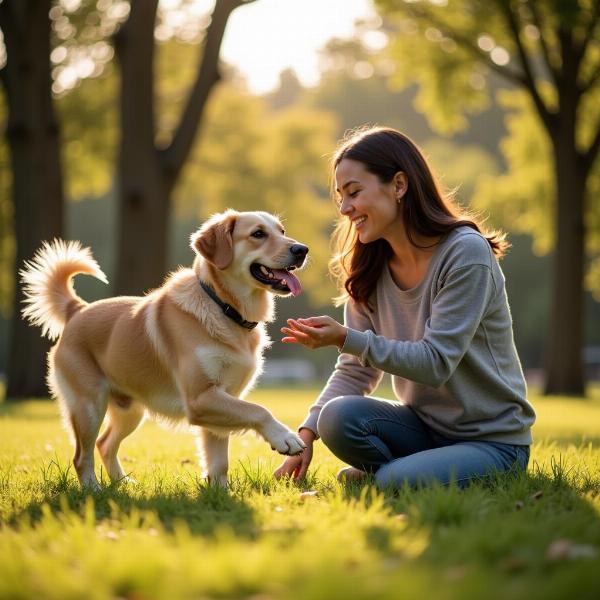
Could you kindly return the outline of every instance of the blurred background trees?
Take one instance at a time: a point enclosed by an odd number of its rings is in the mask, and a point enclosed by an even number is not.
[[[50,57],[50,0],[26,0],[21,2],[7,1],[0,4],[0,27],[3,33],[8,59],[0,74],[6,100],[5,138],[9,149],[12,178],[13,229],[16,240],[15,264],[20,266],[33,255],[41,240],[63,236],[63,185],[60,158],[61,153],[59,127],[51,94]],[[50,345],[20,319],[13,319],[8,368],[10,374],[7,391],[10,396],[45,395],[45,355]],[[19,287],[12,284],[12,306],[18,305],[22,299]],[[6,236],[10,233],[2,226],[2,233]]]
[[[278,304],[278,321],[270,327],[274,340],[284,318],[323,311],[341,317],[328,301],[336,291],[327,276],[328,241],[336,211],[328,199],[328,157],[345,130],[369,123],[392,125],[410,134],[425,151],[448,190],[457,188],[460,201],[489,214],[488,225],[507,229],[514,248],[503,261],[520,355],[529,374],[547,366],[547,391],[578,392],[584,384],[582,348],[600,344],[600,308],[583,286],[600,293],[598,177],[592,154],[597,151],[599,52],[597,34],[598,2],[522,1],[376,1],[379,16],[357,24],[352,39],[332,39],[322,50],[319,83],[306,88],[292,70],[282,72],[278,89],[260,95],[249,91],[242,75],[232,66],[217,61],[213,45],[208,63],[206,45],[212,25],[217,47],[228,15],[241,1],[216,2],[216,10],[223,11],[219,21],[197,1],[54,0],[46,5],[47,49],[47,106],[54,107],[61,148],[45,157],[55,161],[60,155],[65,193],[63,235],[89,245],[113,284],[109,289],[88,277],[76,279],[79,294],[90,300],[121,292],[140,293],[160,283],[167,269],[192,262],[188,236],[209,214],[226,208],[270,210],[281,215],[290,234],[311,246],[311,265],[302,275],[304,295]],[[5,123],[0,155],[0,372],[7,372],[11,397],[43,394],[43,359],[20,330],[14,273],[42,240],[58,233],[34,233],[33,221],[49,203],[45,187],[29,208],[17,195],[18,180],[10,140],[10,98],[6,90],[0,101],[0,122]],[[573,84],[573,67],[565,53],[580,53],[576,82],[579,93],[571,149],[584,171],[560,171],[574,178],[567,200],[574,213],[568,217],[556,217],[556,198],[561,196],[552,135],[568,105],[560,90]],[[275,343],[268,358],[311,360],[319,377],[327,374],[336,354],[316,353]],[[8,358],[17,355],[8,343],[11,314],[13,338],[29,354],[28,361],[19,360],[25,380],[12,377]],[[143,16],[144,39],[128,57],[126,35],[136,16]],[[560,227],[567,225],[586,248],[560,249]],[[1,72],[5,80],[11,67],[10,24],[4,16],[1,26],[8,60]],[[21,10],[30,2],[3,0],[0,11]],[[17,224],[20,209],[33,226],[20,234]],[[561,255],[568,260],[553,267],[551,258]],[[561,343],[549,345],[548,331]],[[20,236],[32,234],[32,248]],[[577,184],[584,195],[576,200]],[[27,328],[36,340],[40,332]]]

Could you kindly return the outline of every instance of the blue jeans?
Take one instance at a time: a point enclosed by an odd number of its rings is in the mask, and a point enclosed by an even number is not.
[[[331,400],[322,408],[318,422],[318,432],[324,443],[338,458],[359,469],[374,473],[377,487],[400,487],[404,482],[414,486],[435,481],[447,485],[453,480],[461,487],[466,487],[472,479],[512,469],[526,469],[529,458],[529,446],[517,445],[488,441],[446,438],[426,426],[410,407],[394,402],[364,396],[343,396]]]

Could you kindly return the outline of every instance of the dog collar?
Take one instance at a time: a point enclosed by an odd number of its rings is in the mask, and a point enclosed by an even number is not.
[[[251,330],[255,328],[259,323],[245,320],[236,309],[229,304],[222,301],[218,296],[213,288],[208,284],[199,279],[199,283],[202,288],[209,296],[221,309],[225,315],[237,324],[246,329]]]

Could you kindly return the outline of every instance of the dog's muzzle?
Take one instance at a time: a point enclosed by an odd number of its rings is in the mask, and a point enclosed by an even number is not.
[[[257,263],[253,263],[250,267],[250,272],[254,278],[263,284],[269,286],[274,292],[278,292],[284,294],[290,293],[294,296],[298,296],[301,292],[301,284],[299,280],[291,271],[302,266],[309,250],[307,246],[300,244],[295,244],[290,247],[289,252],[291,256],[290,264],[284,268],[273,268]]]

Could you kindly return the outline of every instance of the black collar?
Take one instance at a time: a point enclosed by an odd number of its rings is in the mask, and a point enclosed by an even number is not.
[[[200,286],[221,309],[226,316],[245,329],[252,330],[258,325],[258,322],[246,321],[235,308],[221,300],[217,295],[214,289],[208,284],[199,279]]]

